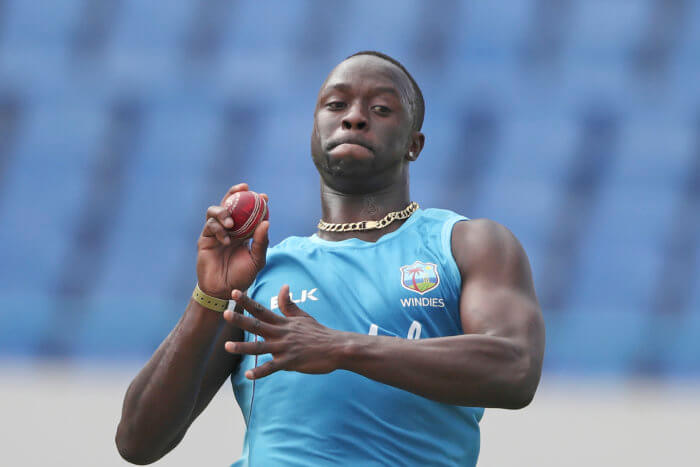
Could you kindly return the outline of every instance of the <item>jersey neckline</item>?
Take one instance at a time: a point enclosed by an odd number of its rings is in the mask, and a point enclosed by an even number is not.
[[[358,238],[352,238],[336,241],[326,240],[321,238],[315,233],[308,237],[307,238],[313,243],[330,247],[337,247],[341,248],[346,247],[369,247],[383,243],[396,237],[406,230],[423,214],[423,210],[419,208],[396,230],[384,235],[374,242],[362,240]]]

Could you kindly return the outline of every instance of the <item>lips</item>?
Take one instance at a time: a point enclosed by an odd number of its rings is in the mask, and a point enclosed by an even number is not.
[[[373,150],[371,145],[362,139],[358,138],[345,138],[341,139],[335,140],[327,144],[327,152],[342,144],[352,144],[361,146],[371,151]]]

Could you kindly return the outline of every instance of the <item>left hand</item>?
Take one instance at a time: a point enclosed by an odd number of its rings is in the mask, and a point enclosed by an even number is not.
[[[238,290],[234,290],[231,295],[238,305],[251,313],[252,318],[228,309],[224,313],[224,318],[239,328],[262,337],[265,341],[249,342],[227,341],[224,349],[230,353],[256,355],[271,353],[274,359],[244,373],[246,377],[253,380],[262,378],[280,370],[294,371],[311,374],[327,374],[338,368],[335,356],[342,332],[325,327],[291,301],[288,285],[283,285],[278,295],[278,302],[283,316],[274,313]]]

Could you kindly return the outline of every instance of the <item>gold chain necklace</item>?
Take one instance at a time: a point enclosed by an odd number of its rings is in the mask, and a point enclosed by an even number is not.
[[[412,201],[406,208],[400,211],[391,212],[381,219],[377,221],[372,220],[347,223],[328,223],[322,220],[320,220],[317,226],[319,230],[330,232],[364,231],[384,228],[396,220],[401,220],[406,219],[412,215],[419,207],[418,203]]]

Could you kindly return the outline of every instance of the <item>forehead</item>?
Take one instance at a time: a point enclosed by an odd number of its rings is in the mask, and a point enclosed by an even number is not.
[[[395,88],[401,98],[408,98],[410,84],[402,70],[392,63],[379,57],[368,55],[359,55],[345,60],[335,67],[328,76],[321,88],[321,93],[340,84],[354,88],[371,87],[378,86]]]

